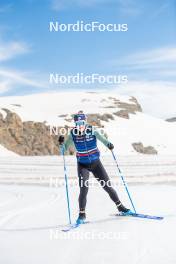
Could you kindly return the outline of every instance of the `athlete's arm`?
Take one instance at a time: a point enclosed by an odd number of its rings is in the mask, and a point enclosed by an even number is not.
[[[68,147],[74,146],[73,141],[73,139],[71,134],[69,134],[65,142],[64,143],[65,151],[66,151],[70,148]]]
[[[115,149],[114,148],[114,145],[103,136],[96,130],[95,129],[94,134],[98,140],[99,140],[107,147],[111,150]]]
[[[109,144],[110,144],[112,143],[108,141],[105,136],[103,136],[96,130],[94,130],[94,134],[99,141],[103,143],[107,148]]]

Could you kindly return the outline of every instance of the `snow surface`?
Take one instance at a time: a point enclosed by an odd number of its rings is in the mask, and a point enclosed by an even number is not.
[[[129,185],[129,189],[138,212],[148,214],[164,216],[164,220],[160,221],[125,217],[117,217],[111,215],[116,213],[116,208],[105,191],[98,184],[90,185],[88,196],[87,219],[91,222],[67,234],[60,231],[68,224],[67,208],[64,183],[63,163],[61,157],[0,157],[0,164],[0,263],[7,264],[56,264],[60,263],[69,264],[111,263],[140,264],[156,263],[165,264],[175,264],[176,258],[175,246],[176,242],[175,226],[176,216],[175,206],[176,190],[175,180],[176,176],[176,161],[174,156],[149,156],[140,155],[136,156],[119,156],[119,164]],[[76,173],[75,158],[68,156],[66,160],[69,180],[69,192],[70,196],[72,221],[76,219],[78,212],[78,183]],[[105,155],[102,159],[108,173],[111,177],[120,198],[126,206],[131,207],[123,185],[120,182],[112,157]]]
[[[121,101],[121,102],[132,103],[129,96],[120,96],[115,93],[98,93],[78,92],[72,91],[74,92],[64,92],[36,94],[24,96],[18,96],[0,97],[0,104],[1,108],[6,108],[17,113],[23,121],[35,121],[46,122],[46,124],[58,126],[66,126],[64,125],[73,126],[72,122],[66,120],[70,119],[72,114],[82,109],[86,113],[100,113],[100,114],[117,112],[117,108],[106,108],[113,105],[113,97]],[[114,116],[115,120],[107,122],[102,122],[104,126],[104,131],[108,133],[109,138],[114,144],[120,155],[137,155],[131,144],[135,142],[142,142],[146,146],[151,145],[156,148],[159,154],[172,155],[176,155],[176,143],[175,139],[176,131],[176,124],[167,122],[163,120],[147,115],[144,113],[137,113],[136,115],[131,114],[129,120]],[[100,149],[106,153],[106,151],[101,144]],[[2,109],[1,111],[4,116],[4,112]]]
[[[18,156],[16,157],[0,157],[0,183],[38,184],[47,185],[53,185],[57,184],[57,181],[64,183],[63,164],[62,156],[31,157],[22,157]],[[171,183],[176,182],[176,156],[171,156],[159,155],[155,156],[149,155],[139,155],[133,156],[117,156],[118,162],[123,174],[127,182],[134,183]],[[110,153],[106,155],[100,157],[108,173],[114,182],[118,184],[119,182],[116,165]],[[74,156],[66,156],[66,163],[70,184],[77,182],[77,178],[76,159]]]
[[[14,157],[19,156],[17,154],[13,152],[8,150],[4,147],[1,145],[0,146],[0,157]]]
[[[30,186],[0,185],[0,192],[0,263],[7,264],[56,264],[60,263],[69,264],[111,263],[140,264],[156,263],[165,264],[175,264],[176,258],[175,246],[176,242],[175,225],[176,217],[175,206],[172,205],[176,198],[176,187],[168,185],[145,185],[129,186],[139,212],[157,215],[163,215],[165,218],[161,221],[122,217],[117,218],[110,215],[116,212],[114,205],[110,200],[106,193],[100,188],[89,190],[87,213],[90,223],[68,233],[64,233],[61,231],[67,223],[67,216],[65,194],[64,188],[55,188]],[[78,191],[76,187],[71,187],[70,191],[72,215],[72,219],[75,220],[77,216],[77,203]],[[121,188],[119,192],[121,198],[126,205],[129,205],[126,195]]]

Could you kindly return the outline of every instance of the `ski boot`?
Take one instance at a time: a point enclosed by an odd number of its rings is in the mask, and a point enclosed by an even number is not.
[[[76,224],[81,225],[79,224],[84,224],[86,219],[86,216],[85,211],[81,211],[80,210],[79,215],[76,221]]]
[[[117,206],[117,208],[120,214],[125,215],[130,215],[134,213],[129,209],[124,206],[121,202],[120,202],[116,204]]]

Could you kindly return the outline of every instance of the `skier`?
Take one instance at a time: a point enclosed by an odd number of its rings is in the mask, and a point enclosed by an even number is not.
[[[93,126],[87,124],[86,119],[86,115],[80,110],[77,115],[76,113],[74,116],[75,127],[71,131],[65,142],[63,135],[59,136],[59,145],[63,147],[65,152],[73,143],[76,149],[77,164],[77,168],[79,180],[79,186],[80,190],[79,199],[79,215],[77,221],[78,224],[84,223],[86,216],[85,210],[86,208],[87,195],[88,191],[88,187],[87,183],[89,178],[89,172],[92,172],[96,178],[115,204],[119,212],[127,213],[131,211],[125,207],[121,202],[116,192],[109,183],[111,182],[108,175],[100,160],[100,153],[97,147],[97,139],[101,141],[109,150],[113,150],[114,147],[112,143],[108,141],[105,137],[99,134],[97,130],[95,130]]]

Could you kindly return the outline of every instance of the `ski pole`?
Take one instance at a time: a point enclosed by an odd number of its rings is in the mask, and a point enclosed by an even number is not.
[[[65,182],[66,186],[66,190],[67,206],[68,212],[69,224],[71,224],[71,217],[70,202],[69,195],[68,184],[68,180],[66,166],[64,151],[64,147],[62,145],[61,147],[61,152],[63,157],[64,169]]]
[[[136,213],[136,210],[130,194],[126,183],[124,178],[120,169],[115,155],[113,151],[114,150],[111,150],[112,154],[113,157],[116,164],[117,168],[119,172],[119,174],[122,180],[124,186],[128,195],[130,201],[135,213]]]

